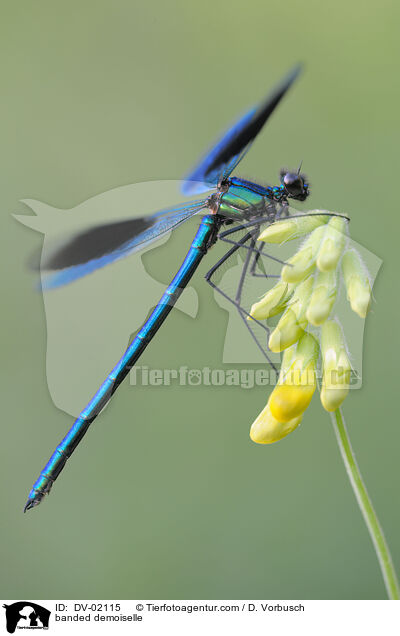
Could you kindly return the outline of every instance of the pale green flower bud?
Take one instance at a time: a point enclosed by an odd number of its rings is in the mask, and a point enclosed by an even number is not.
[[[279,281],[275,286],[270,289],[260,301],[252,305],[250,312],[251,317],[257,320],[263,320],[269,318],[282,312],[286,306],[286,304],[293,292],[294,286],[283,281]],[[247,320],[252,320],[249,316]]]
[[[302,281],[312,272],[315,267],[315,262],[326,227],[325,225],[324,225],[317,228],[312,232],[298,252],[294,256],[287,260],[287,264],[282,268],[281,277],[285,282],[296,283]]]
[[[346,244],[347,221],[344,217],[336,216],[331,218],[327,226],[319,251],[317,259],[317,266],[320,271],[325,272],[336,269],[338,263]]]
[[[281,361],[280,372],[277,384],[280,384],[284,382],[285,377],[289,371],[294,360],[297,350],[297,346],[293,345],[285,350],[282,357]]]
[[[342,261],[342,267],[345,284],[347,292],[347,299],[349,300],[352,310],[362,318],[365,318],[370,306],[371,300],[371,288],[368,277],[358,254],[353,249],[344,255]]]
[[[308,234],[318,227],[327,223],[329,215],[318,215],[319,210],[314,210],[303,217],[299,216],[292,218],[285,219],[274,222],[263,231],[258,238],[258,240],[268,243],[280,244],[286,241],[292,240]]]
[[[315,326],[319,326],[328,319],[336,299],[337,292],[336,285],[336,274],[335,269],[327,272],[322,272],[318,271],[315,277],[315,281],[309,305],[306,314],[308,321]]]
[[[282,351],[298,341],[303,334],[307,324],[306,312],[311,294],[313,285],[313,278],[310,277],[296,287],[288,305],[285,311],[274,330],[270,336],[268,345],[271,351],[276,352]]]
[[[347,353],[341,327],[335,320],[331,320],[324,323],[321,329],[321,349],[323,368],[323,375],[321,391],[321,401],[324,408],[328,411],[334,411],[340,406],[348,394],[350,381],[351,369],[351,365]]]

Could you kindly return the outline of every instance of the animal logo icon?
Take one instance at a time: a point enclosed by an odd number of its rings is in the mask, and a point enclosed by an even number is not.
[[[8,633],[13,634],[17,628],[28,629],[48,629],[50,616],[51,612],[47,609],[37,604],[30,601],[20,601],[9,605],[5,604],[3,606],[6,612],[6,626]]]

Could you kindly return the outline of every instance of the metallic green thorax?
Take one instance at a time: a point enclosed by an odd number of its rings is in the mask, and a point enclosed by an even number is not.
[[[236,185],[231,184],[227,192],[226,192],[220,197],[219,214],[232,219],[241,219],[245,217],[262,214],[269,202],[267,198],[251,190],[244,186]]]

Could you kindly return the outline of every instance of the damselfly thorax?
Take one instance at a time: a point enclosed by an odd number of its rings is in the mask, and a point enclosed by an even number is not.
[[[237,177],[225,179],[218,184],[217,191],[211,195],[207,201],[207,206],[212,213],[220,215],[228,220],[233,221],[251,220],[262,216],[272,221],[288,213],[288,199],[305,200],[309,193],[309,189],[305,175],[296,173],[281,171],[281,182],[279,186],[265,186]]]

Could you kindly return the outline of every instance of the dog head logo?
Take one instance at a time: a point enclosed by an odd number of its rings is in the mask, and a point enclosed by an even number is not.
[[[13,634],[17,628],[21,629],[48,629],[49,621],[51,612],[45,608],[35,603],[26,601],[20,601],[9,605],[4,604],[3,606],[6,612],[6,626],[9,633]]]

